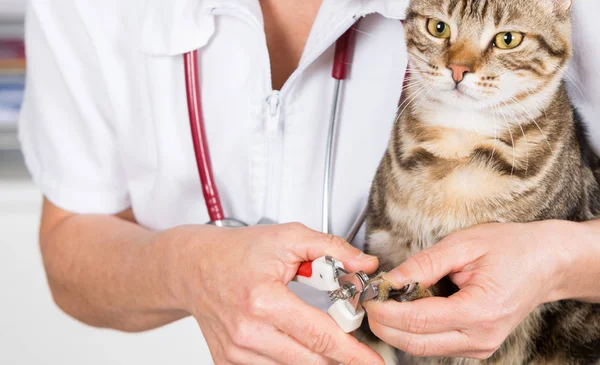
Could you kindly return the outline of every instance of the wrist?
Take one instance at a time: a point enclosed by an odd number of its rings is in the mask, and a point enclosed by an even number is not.
[[[163,282],[164,294],[166,303],[173,309],[190,313],[187,303],[189,303],[184,288],[184,282],[183,278],[185,275],[182,271],[189,269],[189,266],[183,261],[186,255],[185,253],[189,244],[189,234],[187,227],[176,227],[159,232],[153,237],[152,244],[156,253],[158,262],[157,267],[161,271],[160,276]]]
[[[550,278],[551,290],[546,302],[550,302],[569,299],[582,299],[590,294],[585,288],[589,285],[593,268],[600,262],[600,252],[593,243],[593,238],[600,227],[591,228],[587,223],[581,223],[565,221],[547,221],[545,228],[549,243],[551,243],[553,255],[550,259],[554,262],[554,271]],[[595,277],[600,280],[600,275]]]
[[[197,298],[194,294],[204,280],[204,262],[210,254],[206,246],[211,239],[208,235],[213,231],[213,227],[196,225],[185,225],[166,230],[157,236],[157,245],[162,246],[163,258],[162,265],[166,282],[168,299],[177,310],[192,314],[198,306]]]

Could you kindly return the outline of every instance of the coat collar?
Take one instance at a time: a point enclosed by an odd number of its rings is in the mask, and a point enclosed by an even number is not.
[[[179,55],[203,47],[210,41],[215,29],[214,16],[222,11],[237,11],[263,25],[262,14],[258,0],[145,0],[140,9],[142,13],[140,37],[140,50],[144,53],[159,56],[170,56]],[[368,14],[378,13],[387,18],[400,19],[404,18],[406,8],[409,0],[324,0],[307,44],[307,49],[313,43],[332,36],[336,39],[344,30],[336,29],[353,20]]]

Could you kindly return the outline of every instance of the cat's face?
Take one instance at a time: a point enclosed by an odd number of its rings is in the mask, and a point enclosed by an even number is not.
[[[481,110],[520,104],[535,95],[558,84],[571,54],[570,8],[572,0],[412,0],[407,12],[406,35],[414,93],[421,91],[420,96],[437,103]]]

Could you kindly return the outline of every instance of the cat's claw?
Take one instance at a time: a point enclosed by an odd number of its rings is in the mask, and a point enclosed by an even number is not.
[[[429,290],[423,288],[419,283],[411,282],[400,289],[395,289],[392,283],[382,278],[382,275],[379,275],[376,280],[378,281],[378,294],[375,300],[382,301],[392,299],[399,302],[407,302],[423,298],[432,296]]]
[[[410,297],[410,296],[420,284],[412,282],[408,284],[407,284],[401,289],[397,290],[395,289],[391,290],[389,294],[389,298],[401,302],[411,301],[407,299]]]

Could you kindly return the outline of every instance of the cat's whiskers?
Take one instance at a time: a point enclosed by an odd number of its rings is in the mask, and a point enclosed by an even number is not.
[[[536,106],[539,106],[541,111],[544,113],[546,121],[547,119],[548,121],[548,115],[547,117],[546,109],[541,101],[534,101],[536,104]],[[529,87],[528,87],[527,91],[530,96],[534,96],[535,94],[533,93],[537,90],[535,88]]]
[[[429,74],[430,71],[426,71],[419,69],[411,68],[410,71],[409,76],[418,75]]]
[[[423,77],[410,77],[408,78],[404,78],[404,80],[410,83],[419,82],[425,81]]]
[[[417,54],[413,52],[408,51],[407,53],[412,56],[423,62],[427,65],[429,66],[431,65],[429,61]]]
[[[562,74],[574,85],[577,90],[585,100],[585,96],[584,94],[578,85],[578,84],[569,74],[567,70],[559,65],[551,65],[560,71],[564,73]]]
[[[534,123],[544,138],[547,145],[551,153],[553,153],[553,150],[551,146],[547,137],[535,119],[530,120]],[[547,123],[549,121],[548,116],[546,112],[546,109],[541,101],[538,101],[536,106],[538,108],[542,111],[545,117]],[[532,88],[528,88],[528,93],[531,95],[535,95],[531,92],[536,90]]]
[[[414,98],[417,93],[424,89],[424,86],[419,86],[418,90],[415,91],[410,97],[406,98],[398,105],[397,109],[397,113],[398,113],[396,121],[400,118],[400,110],[406,103],[410,102],[411,98]]]
[[[403,86],[402,90],[401,91],[403,92],[410,88],[411,87],[421,86],[427,83],[427,81],[422,81],[418,82],[412,82],[407,85]]]
[[[439,67],[437,67],[433,65],[428,61],[414,54],[409,52],[408,54],[413,56],[417,59],[414,61],[419,61],[426,66],[427,66],[427,70],[431,70],[428,72],[435,72],[439,73]],[[415,72],[419,70],[418,68],[418,64],[420,63],[415,62],[410,69],[410,73]],[[409,58],[409,66],[411,60]]]
[[[494,79],[497,79],[502,76],[511,71],[509,70],[505,70],[505,71],[499,74],[492,76]]]
[[[517,123],[522,133],[523,137],[525,141],[526,152],[526,156],[525,175],[526,175],[528,171],[529,163],[529,142],[522,126],[521,122],[517,119]]]
[[[424,77],[429,76],[429,74],[425,72],[414,72],[412,73],[406,77],[404,78],[407,80],[418,80],[423,78]]]
[[[511,129],[505,114],[504,113],[501,108],[497,108],[503,117],[507,128],[511,139],[512,149],[513,158],[511,166],[511,174],[510,176],[512,179],[514,172],[516,160],[516,156],[515,143]]]
[[[405,78],[406,83],[405,88],[406,88],[424,83],[431,81],[429,79],[421,78]]]
[[[541,128],[535,119],[524,106],[522,106],[520,102],[516,100],[512,97],[510,97],[511,102],[516,106],[520,108],[526,114],[525,116],[530,122],[534,123],[542,135],[551,153],[553,152],[552,148],[546,135]],[[517,122],[519,123],[518,119]]]
[[[398,113],[397,119],[396,117],[396,122],[400,119],[405,110],[415,101],[419,98],[418,97],[427,89],[423,86],[421,86],[419,90],[413,95],[403,102],[398,108],[399,110],[404,104],[404,108]],[[429,91],[433,88],[430,88],[428,92],[431,92]]]
[[[398,107],[397,110],[400,110],[403,106],[407,105],[419,95],[425,88],[424,86],[419,86],[418,91],[417,89],[414,93],[404,100],[402,102]],[[404,110],[403,108],[401,112],[399,112],[398,117],[401,115]]]
[[[419,66],[415,66],[409,69],[410,75],[416,74],[414,75],[430,75],[433,73],[439,73],[439,71],[433,69],[429,70],[424,70],[417,67]]]
[[[496,109],[492,108],[492,114],[494,126],[494,136],[492,153],[488,162],[489,165],[492,162],[494,155],[496,151],[497,143],[497,130],[496,115],[495,110]]]
[[[426,75],[422,75],[424,76],[412,78],[408,78],[404,79],[407,83],[429,82],[434,82],[436,81]]]
[[[428,98],[432,91],[434,91],[434,89],[433,87],[429,87],[429,88],[424,87],[425,91],[426,91],[424,95],[421,95],[413,101],[417,102],[415,103],[416,105],[419,101],[423,101],[427,98]],[[407,106],[408,108],[408,105]],[[405,108],[406,110],[406,107]]]
[[[408,84],[418,83],[421,82],[430,81],[430,79],[422,76],[420,77],[416,77],[412,76],[404,79],[407,83]]]
[[[501,90],[499,86],[488,82],[486,84],[488,85],[483,85],[481,84],[486,82],[478,81],[473,88],[481,93],[487,94],[490,95],[495,95],[495,92],[489,90],[492,89]]]

